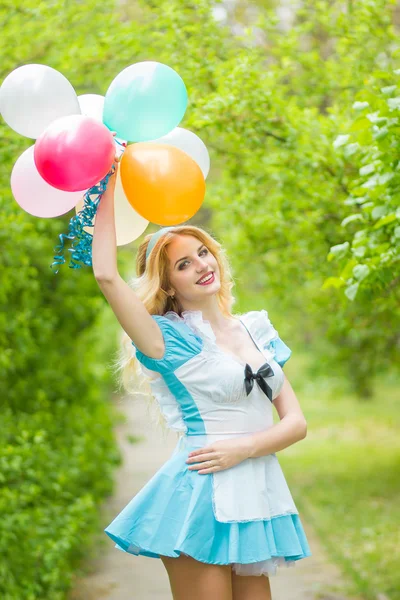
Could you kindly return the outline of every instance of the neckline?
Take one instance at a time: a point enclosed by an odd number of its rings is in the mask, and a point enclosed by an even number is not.
[[[239,358],[232,353],[228,352],[220,347],[217,343],[215,334],[213,330],[210,322],[203,317],[201,310],[187,310],[182,312],[182,317],[185,321],[184,313],[188,313],[197,314],[203,323],[207,325],[210,329],[213,336],[212,342],[213,344],[220,354],[232,359],[236,363],[240,365],[244,369],[247,364],[249,365],[253,372],[257,372],[260,367],[268,361],[256,340],[253,336],[242,318],[248,313],[240,316],[233,316],[233,318],[239,321],[242,325],[246,331],[251,340],[254,344],[256,348],[260,353],[263,358],[265,359],[258,369],[254,369],[253,366],[248,363],[247,363],[243,363]]]
[[[264,359],[264,362],[256,369],[249,363],[242,363],[241,360],[232,353],[224,351],[215,341],[216,346],[221,353],[230,357],[236,362],[244,368],[246,367],[246,364],[248,364],[254,373],[264,364],[267,360],[264,354],[261,350],[258,344],[241,317],[235,317],[242,325],[246,331],[251,340],[254,344],[256,348]]]

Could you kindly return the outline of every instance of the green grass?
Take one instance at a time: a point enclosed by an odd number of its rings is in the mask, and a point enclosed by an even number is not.
[[[384,594],[391,600],[400,600],[400,387],[394,374],[375,382],[373,398],[364,401],[356,398],[338,384],[334,378],[316,378],[307,372],[307,358],[295,354],[285,367],[285,372],[295,391],[307,419],[308,433],[305,439],[279,453],[279,458],[299,510],[314,527],[332,560],[339,564],[352,583],[351,592],[360,594],[368,600],[376,600],[378,594]]]

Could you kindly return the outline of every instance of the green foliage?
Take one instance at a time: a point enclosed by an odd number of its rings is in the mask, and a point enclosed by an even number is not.
[[[70,582],[71,570],[83,552],[90,532],[97,526],[98,501],[111,491],[111,469],[117,459],[112,431],[113,421],[105,400],[110,392],[110,373],[107,356],[111,349],[110,336],[103,334],[108,322],[99,319],[104,306],[90,272],[62,270],[56,277],[50,269],[53,248],[59,228],[66,226],[59,220],[41,221],[28,216],[11,201],[8,190],[1,200],[2,213],[0,232],[2,251],[0,258],[2,281],[0,292],[0,336],[1,350],[0,369],[1,426],[0,441],[0,510],[2,517],[0,528],[0,596],[6,600],[46,598],[61,599]],[[94,333],[103,321],[102,338]]]
[[[0,542],[0,593],[3,600],[34,600],[40,598],[63,599],[71,584],[71,575],[87,552],[93,532],[101,527],[98,515],[98,502],[112,491],[112,470],[119,460],[111,431],[113,423],[104,404],[104,396],[88,389],[79,400],[64,392],[65,400],[53,401],[42,397],[41,406],[31,403],[31,413],[20,410],[16,413],[10,408],[2,409],[2,426],[0,436],[0,511],[2,515]],[[31,386],[36,386],[35,378],[31,375],[28,379]],[[66,365],[73,367],[73,358],[67,358]]]
[[[2,123],[0,127],[0,160],[2,167],[0,178],[0,273],[0,404],[1,408],[0,455],[0,597],[5,600],[62,600],[71,584],[71,575],[87,551],[93,531],[99,529],[98,507],[102,499],[112,491],[112,471],[118,459],[113,432],[113,412],[107,402],[112,386],[110,353],[115,346],[110,317],[90,270],[72,271],[65,265],[56,276],[50,268],[59,233],[66,231],[69,217],[54,219],[37,219],[24,212],[12,198],[9,181],[12,166],[22,150],[33,142],[19,136]],[[1,5],[2,35],[0,41],[2,77],[23,62],[43,62],[59,69],[81,87],[81,91],[96,91],[104,76],[103,69],[96,61],[102,45],[92,33],[93,15],[87,12],[88,5],[67,6],[64,2],[38,3],[31,1],[20,5],[9,2]],[[101,6],[96,6],[99,21],[106,18]],[[94,78],[87,83],[86,71]]]
[[[370,79],[369,86],[360,92],[357,100],[353,105],[355,116],[348,135],[339,135],[334,144],[342,158],[342,168],[348,171],[358,169],[358,176],[351,176],[346,184],[350,194],[344,203],[352,208],[353,212],[340,223],[345,230],[343,237],[348,239],[343,243],[332,248],[328,258],[337,259],[341,263],[342,273],[349,273],[346,279],[342,276],[331,278],[330,285],[339,286],[346,286],[345,293],[353,301],[360,288],[366,290],[370,297],[378,297],[384,292],[393,290],[400,282],[400,160],[399,156],[400,136],[400,99],[397,84],[382,86],[382,78],[378,76]],[[394,73],[395,81],[400,84],[400,71]]]
[[[314,378],[309,356],[303,355],[299,347],[296,361],[289,360],[285,369],[296,390],[307,418],[308,432],[306,439],[277,454],[300,512],[316,530],[329,555],[339,563],[352,589],[341,591],[340,597],[355,596],[370,600],[382,597],[400,600],[400,574],[397,567],[399,558],[399,529],[394,525],[400,520],[400,506],[398,500],[400,489],[400,446],[398,434],[398,405],[400,398],[396,372],[379,378],[372,390],[373,403],[357,403],[332,373],[330,377]],[[328,597],[330,591],[324,590]]]

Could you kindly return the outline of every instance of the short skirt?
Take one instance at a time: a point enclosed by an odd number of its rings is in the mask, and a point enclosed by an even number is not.
[[[197,471],[189,471],[187,462],[188,450],[179,443],[171,457],[103,531],[115,542],[115,548],[131,554],[157,558],[161,556],[178,557],[181,553],[207,564],[230,565],[238,575],[275,575],[279,566],[293,566],[296,561],[312,555],[298,514],[286,514],[269,519],[246,522],[221,522],[215,519],[212,498],[212,474],[199,475]]]

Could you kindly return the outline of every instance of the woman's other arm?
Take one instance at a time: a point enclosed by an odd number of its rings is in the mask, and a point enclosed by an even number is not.
[[[98,284],[122,327],[141,352],[152,358],[162,358],[165,351],[165,345],[160,328],[155,320],[151,316],[142,302],[131,288],[120,276],[117,265],[117,251],[114,210],[114,194],[118,163],[115,163],[115,172],[110,178],[106,190],[101,199],[97,210],[92,245],[92,263],[94,275]]]
[[[307,434],[307,423],[295,393],[286,376],[281,390],[279,394],[273,401],[279,415],[280,421],[265,431],[255,433],[246,438],[246,442],[248,445],[248,458],[254,458],[274,453],[283,449],[305,438]]]

